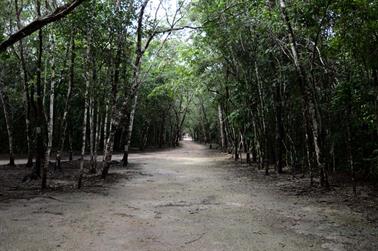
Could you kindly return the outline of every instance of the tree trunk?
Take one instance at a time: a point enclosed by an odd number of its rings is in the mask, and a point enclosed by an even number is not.
[[[284,133],[284,128],[282,116],[282,101],[280,84],[276,82],[275,90],[274,101],[276,109],[275,108],[276,122],[276,169],[278,173],[282,173],[283,171],[283,153],[284,145],[283,147]]]
[[[105,159],[106,147],[107,140],[109,127],[108,123],[110,115],[109,108],[109,106],[108,101],[106,104],[104,117],[103,132],[103,160]]]
[[[43,37],[42,30],[39,30],[38,35],[37,65],[37,69],[36,71],[37,75],[36,80],[36,98],[37,102],[36,109],[36,126],[35,130],[36,136],[36,162],[35,167],[33,171],[32,178],[40,176],[42,166],[44,161],[47,135],[47,128],[43,102],[43,92],[41,79],[42,73],[42,65],[43,43]],[[46,188],[47,176],[47,169],[43,168],[41,176],[42,176],[41,188],[44,189]],[[37,12],[39,17],[41,14],[41,8],[40,1],[37,1]]]
[[[78,188],[80,189],[82,185],[82,179],[84,174],[85,150],[86,146],[87,124],[87,115],[89,112],[90,107],[89,100],[89,92],[91,79],[90,77],[90,73],[91,67],[90,69],[91,61],[91,32],[88,32],[87,38],[86,59],[86,79],[85,84],[86,82],[85,88],[84,103],[85,101],[84,108],[83,124],[82,129],[82,141],[81,154],[80,167],[80,171],[78,181]]]
[[[142,47],[143,25],[143,19],[146,7],[149,1],[150,0],[144,0],[141,7],[138,17],[137,26],[137,34],[136,51],[135,49],[136,55],[133,67],[134,67],[133,76],[133,83],[122,105],[121,110],[117,111],[115,104],[115,102],[113,102],[111,110],[111,127],[109,135],[107,141],[104,161],[105,163],[102,172],[102,178],[105,179],[108,173],[111,163],[114,141],[114,137],[119,125],[125,118],[125,113],[127,109],[128,104],[129,100],[134,98],[137,94],[138,89],[140,85],[139,76],[141,66],[141,62],[143,55],[145,51],[148,47],[153,37],[154,36],[149,37],[143,49]],[[116,99],[112,98],[116,101]]]
[[[97,113],[96,123],[97,122],[95,133],[94,151],[94,166],[92,172],[97,172],[97,158],[98,150],[100,139],[102,124],[101,124],[103,120],[101,119],[100,104],[98,104]]]
[[[265,163],[267,159],[268,149],[268,145],[267,132],[265,118],[265,106],[263,88],[262,84],[260,80],[259,72],[258,67],[256,61],[255,64],[255,68],[257,87],[259,99],[260,109],[259,115],[260,113],[260,119],[262,127],[262,136],[261,138],[263,147],[262,154],[262,165],[265,166],[265,175],[269,175],[269,164]]]
[[[159,142],[158,141],[159,148],[162,148],[163,144],[165,144],[165,130],[166,116],[165,112],[163,112],[161,125],[160,125]]]
[[[320,168],[320,180],[321,186],[329,187],[327,172],[323,166],[320,161],[320,154],[321,154],[318,142],[319,139],[318,134],[319,129],[318,122],[316,117],[314,104],[313,99],[313,94],[311,93],[311,89],[306,82],[305,72],[301,63],[298,56],[298,52],[297,45],[294,32],[292,28],[290,20],[286,10],[286,5],[285,0],[280,0],[280,5],[282,17],[288,29],[288,35],[290,42],[290,47],[292,52],[294,63],[298,76],[300,87],[301,93],[302,113],[304,114],[304,118],[306,145],[306,149],[310,149],[308,146],[310,141],[312,146],[311,149],[312,150],[309,155],[314,157],[312,161],[310,161],[310,172],[312,177],[313,169]],[[312,178],[311,181],[312,184]]]
[[[353,189],[353,193],[356,197],[357,193],[355,171],[353,159],[352,146],[350,121],[348,121],[347,132],[347,145],[348,163],[351,171],[352,183]]]
[[[207,116],[204,105],[203,99],[201,98],[200,97],[201,109],[203,116],[203,127],[205,143],[210,143],[210,148],[211,146],[211,137],[209,127],[208,129],[209,124]]]
[[[8,98],[3,81],[3,72],[0,72],[0,98],[3,108],[5,120],[5,124],[6,124],[8,138],[9,154],[9,166],[15,166],[14,150],[13,148],[14,144],[13,135],[13,122],[11,113],[9,107],[9,102]]]
[[[222,108],[220,104],[218,104],[218,113],[219,125],[220,137],[221,147],[222,151],[224,151],[226,146],[225,141],[224,125],[223,116]]]
[[[110,121],[109,128],[106,134],[107,134],[106,141],[104,138],[104,152],[103,163],[104,161],[102,172],[102,178],[105,179],[108,173],[110,166],[110,162],[111,162],[114,143],[114,137],[117,130],[118,125],[122,119],[124,110],[117,112],[117,97],[119,77],[119,73],[120,61],[122,50],[122,44],[119,40],[117,50],[114,62],[113,76],[112,83],[112,94],[110,104],[107,108],[108,112],[107,113],[107,121]],[[107,129],[108,127],[105,123],[105,129]],[[124,102],[127,103],[127,101]]]
[[[69,148],[69,160],[72,164],[73,158],[73,132],[72,125],[70,123],[69,136],[68,134]]]
[[[50,23],[55,22],[66,16],[74,10],[78,6],[86,0],[74,0],[69,3],[60,6],[55,9],[52,13],[45,16],[41,17],[41,13],[38,9],[40,5],[39,1],[37,1],[37,9],[38,17],[27,25],[21,29],[12,34],[5,40],[0,43],[0,53],[6,51],[6,49],[25,37],[29,36],[36,31],[40,31],[42,28]]]
[[[31,129],[30,120],[31,104],[28,83],[26,65],[25,61],[23,41],[21,40],[19,41],[20,65],[20,70],[21,80],[23,88],[23,99],[25,114],[25,126],[27,149],[27,162],[26,166],[30,168],[33,164],[33,156],[31,142]],[[18,5],[18,0],[15,0],[15,4],[17,21],[17,28],[20,30],[22,27],[21,23],[20,16],[22,9],[22,5],[20,9]]]
[[[234,159],[235,161],[239,160],[239,153],[238,148],[239,144],[238,137],[235,131],[235,129],[236,128],[232,127],[232,133],[234,152]]]
[[[94,124],[94,118],[95,114],[94,107],[95,106],[93,96],[91,92],[90,96],[88,112],[89,112],[89,137],[90,161],[90,166],[91,172],[93,172],[94,162],[94,139],[95,135],[94,129],[95,131]]]
[[[56,76],[55,73],[55,57],[56,56],[52,55],[50,65],[51,63],[51,73],[49,103],[49,110],[47,126],[47,146],[45,156],[44,165],[43,169],[44,169],[43,173],[46,175],[49,167],[50,158],[52,146],[53,134],[54,111],[55,91]],[[54,38],[52,38],[51,45],[51,51],[53,55],[55,48],[55,43]],[[46,180],[41,182],[45,183],[44,187],[46,187]],[[46,176],[44,176],[43,175],[42,179],[46,179]]]
[[[67,128],[68,122],[67,124],[67,119],[70,107],[70,102],[72,94],[72,90],[74,85],[74,74],[75,68],[74,70],[75,62],[75,46],[74,35],[72,34],[70,44],[71,49],[70,47],[71,56],[70,54],[69,74],[69,78],[68,85],[65,102],[62,119],[60,129],[61,127],[61,131],[60,140],[58,144],[59,148],[56,156],[57,166],[59,170],[62,170],[61,165],[61,160],[64,149]]]
[[[146,124],[143,129],[142,133],[142,137],[141,137],[142,139],[140,147],[140,150],[143,151],[145,149],[148,138],[150,126],[150,123],[148,122],[146,122]]]
[[[206,145],[208,143],[207,132],[205,123],[203,115],[201,119],[200,118],[200,123],[202,128],[203,140],[203,141]]]
[[[95,148],[95,136],[96,138],[95,131],[95,115],[96,117],[95,111],[96,103],[94,97],[96,94],[95,90],[96,90],[97,75],[95,58],[96,57],[92,56],[91,63],[92,70],[92,74],[90,78],[92,82],[92,88],[90,88],[90,104],[89,111],[90,119],[89,117],[90,127],[90,170],[91,174],[96,172],[95,167],[95,158],[94,154]]]
[[[123,166],[126,167],[128,164],[128,159],[129,149],[131,142],[132,133],[135,114],[136,109],[138,100],[138,95],[135,95],[134,99],[133,100],[132,109],[131,109],[129,121],[127,135],[126,143],[124,147],[124,153],[122,161],[123,162]]]
[[[352,122],[352,106],[351,102],[352,98],[351,92],[352,91],[348,90],[347,113],[347,148],[348,162],[350,169],[354,196],[357,196],[357,187],[356,183],[355,170],[353,158],[352,143],[351,120]]]

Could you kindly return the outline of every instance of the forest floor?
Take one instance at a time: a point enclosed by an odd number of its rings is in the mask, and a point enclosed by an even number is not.
[[[5,167],[0,168],[0,250],[197,250],[378,250],[378,203],[376,195],[369,190],[361,190],[358,198],[351,197],[344,187],[334,187],[331,192],[322,193],[317,189],[308,189],[308,179],[296,179],[288,175],[275,175],[265,176],[255,168],[232,161],[228,155],[209,149],[205,146],[185,140],[180,148],[169,150],[132,154],[129,158],[132,163],[127,170],[118,166],[111,169],[111,174],[105,182],[95,176],[87,180],[83,189],[78,191],[73,188],[74,167],[58,177],[49,180],[50,190],[42,194],[34,183],[11,185],[9,181],[27,172],[24,168],[10,170]]]

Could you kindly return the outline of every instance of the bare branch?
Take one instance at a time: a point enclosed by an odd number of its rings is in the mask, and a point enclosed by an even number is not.
[[[155,34],[159,34],[166,33],[170,32],[183,30],[185,29],[200,30],[204,28],[201,26],[192,26],[186,25],[184,26],[176,27],[172,27],[167,29],[161,30],[156,31]]]

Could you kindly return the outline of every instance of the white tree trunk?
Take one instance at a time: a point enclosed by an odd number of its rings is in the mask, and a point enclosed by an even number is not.
[[[135,114],[136,109],[138,100],[138,95],[136,94],[133,100],[132,109],[131,109],[129,122],[128,129],[127,141],[124,147],[123,166],[127,166],[128,164],[128,157],[129,147],[131,143],[131,139],[133,130],[133,126]]]
[[[82,184],[82,179],[84,172],[84,161],[86,144],[87,124],[87,115],[90,107],[88,95],[89,97],[90,80],[91,82],[90,75],[90,65],[91,59],[90,61],[91,53],[91,34],[89,31],[87,39],[86,58],[86,64],[87,64],[86,68],[85,79],[86,79],[85,83],[86,83],[85,87],[84,102],[85,102],[84,107],[83,124],[82,129],[82,144],[81,151],[80,170],[78,182],[78,188],[81,188]]]
[[[94,126],[94,104],[93,95],[90,95],[89,108],[89,119],[90,137],[90,164],[92,168],[94,164]]]
[[[110,115],[109,110],[109,104],[107,103],[106,105],[104,118],[103,131],[103,160],[105,160],[105,155],[107,140],[108,134],[108,130],[109,128],[108,123]]]
[[[14,148],[13,141],[13,128],[11,114],[9,110],[9,103],[7,95],[5,91],[5,88],[2,77],[2,73],[1,71],[0,80],[0,98],[3,108],[5,120],[7,131],[8,136],[9,156],[9,160],[10,160],[9,164],[10,166],[14,166],[15,165],[14,160],[14,151],[13,146]]]
[[[95,130],[95,134],[94,151],[94,168],[96,168],[97,164],[98,144],[99,145],[100,138],[102,125],[102,121],[100,109],[100,103],[98,104],[97,113],[96,122],[97,122]]]
[[[49,113],[44,116],[48,116],[47,127],[47,146],[45,154],[44,165],[43,164],[44,172],[46,174],[49,167],[49,165],[52,146],[53,134],[54,102],[55,100],[55,86],[56,82],[55,63],[55,58],[52,54],[50,63],[51,67],[50,92],[49,90]],[[54,36],[51,41],[51,52],[53,53],[55,49],[55,45]],[[45,91],[44,96],[45,97],[47,93]],[[46,82],[44,86],[47,86]],[[45,80],[47,83],[46,79]]]
[[[218,118],[219,120],[220,132],[221,146],[222,150],[225,150],[225,142],[224,127],[223,114],[222,109],[220,104],[218,104]]]
[[[61,155],[63,154],[65,142],[67,127],[68,126],[67,119],[68,114],[70,106],[70,102],[72,94],[72,91],[74,83],[74,75],[75,53],[75,45],[74,36],[72,35],[70,43],[70,53],[71,51],[69,70],[69,78],[67,91],[65,103],[63,113],[61,125],[60,131],[61,130],[60,140],[59,142],[60,146],[59,146],[56,158],[58,164],[58,168],[61,168],[60,163],[61,159]]]

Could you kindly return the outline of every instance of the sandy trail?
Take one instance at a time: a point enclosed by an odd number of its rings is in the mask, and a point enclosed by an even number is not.
[[[54,194],[54,199],[46,197],[39,197],[29,200],[18,200],[0,204],[0,250],[168,250],[351,250],[378,250],[377,237],[377,225],[366,221],[362,215],[352,212],[346,207],[335,208],[299,198],[284,196],[276,193],[262,182],[255,181],[237,171],[226,155],[208,149],[201,145],[186,141],[180,149],[142,154],[133,154],[130,159],[135,165],[137,176],[130,180],[124,180],[112,185],[101,193],[80,192],[71,194]]]

